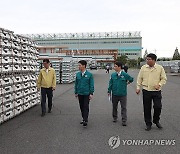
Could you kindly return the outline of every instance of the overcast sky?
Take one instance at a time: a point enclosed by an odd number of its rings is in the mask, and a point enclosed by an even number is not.
[[[82,32],[105,32],[128,31],[141,31],[143,51],[146,49],[150,52],[156,52],[159,57],[171,57],[173,54],[176,47],[180,48],[180,0],[0,0],[0,27],[11,30],[18,34],[43,33],[59,33]]]

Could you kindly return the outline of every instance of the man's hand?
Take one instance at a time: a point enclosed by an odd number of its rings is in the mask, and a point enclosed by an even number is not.
[[[89,97],[90,100],[92,100],[93,95],[90,94]]]
[[[132,82],[128,81],[127,80],[127,84],[130,84]]]
[[[161,86],[160,85],[156,85],[155,88],[157,90],[159,90]]]
[[[136,89],[136,93],[137,95],[140,94],[140,89]]]
[[[78,96],[78,94],[75,94],[76,99]]]
[[[54,91],[55,89],[53,86],[52,90]]]
[[[108,97],[109,96],[112,94],[108,93]]]

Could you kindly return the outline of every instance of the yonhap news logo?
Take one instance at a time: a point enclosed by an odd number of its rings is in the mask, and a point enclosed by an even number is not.
[[[108,141],[108,143],[111,149],[115,149],[121,145],[122,146],[174,146],[176,144],[176,140],[172,139],[146,139],[148,140],[144,139],[123,139],[121,140],[119,136],[112,136]]]
[[[120,144],[120,140],[119,136],[112,136],[109,140],[108,142],[111,149],[115,149],[115,148],[119,147]]]

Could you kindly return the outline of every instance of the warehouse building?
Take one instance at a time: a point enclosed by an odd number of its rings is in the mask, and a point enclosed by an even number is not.
[[[83,55],[106,55],[107,51],[116,51],[117,56],[124,55],[128,55],[126,56],[130,59],[138,59],[138,57],[141,57],[142,49],[142,39],[141,35],[139,31],[134,31],[136,32],[113,32],[81,33],[73,33],[51,34],[35,34],[25,35],[36,41],[40,47],[43,47],[47,49],[40,50],[40,56],[42,52],[42,54],[61,53],[68,52],[68,55],[69,54],[71,50],[72,55],[75,52],[79,54],[75,54],[80,56]],[[55,49],[51,50],[48,49],[52,47]],[[113,53],[111,58],[115,58]],[[102,60],[107,59],[104,56]],[[109,59],[108,55],[107,58]]]

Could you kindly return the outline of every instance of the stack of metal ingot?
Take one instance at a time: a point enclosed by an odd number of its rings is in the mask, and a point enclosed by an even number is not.
[[[171,73],[180,73],[180,60],[173,60],[175,61],[171,61],[170,64],[171,69]]]
[[[158,64],[162,65],[167,73],[180,73],[180,60],[173,60],[171,61],[157,61]]]
[[[54,69],[56,73],[56,81],[57,83],[61,83],[61,72],[60,74],[61,70],[61,61],[57,60],[58,61],[51,61],[52,66]]]
[[[74,60],[73,63],[73,74],[72,72],[73,76],[73,80],[74,82],[76,78],[76,74],[79,70],[78,65],[78,61]]]
[[[41,70],[43,66],[41,65],[43,65],[41,61],[39,59],[37,62],[37,66],[36,75],[38,76],[40,72],[40,70]]]
[[[75,81],[75,79],[76,73],[78,69],[78,65],[77,61],[71,60],[69,61],[62,61],[62,75],[61,82],[64,83],[71,83]]]
[[[36,76],[37,66],[38,52],[36,46],[35,42],[34,42],[28,38],[19,35],[15,35],[14,32],[0,28],[0,123],[1,123],[17,115],[35,105],[40,102],[40,94],[37,90],[36,86],[37,74]]]

